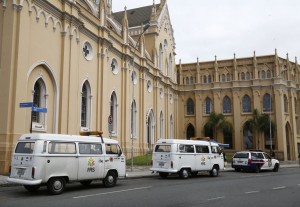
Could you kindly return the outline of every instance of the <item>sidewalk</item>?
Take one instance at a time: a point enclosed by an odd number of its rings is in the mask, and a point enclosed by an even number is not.
[[[158,174],[151,171],[149,170],[150,166],[133,166],[132,170],[131,167],[132,166],[127,166],[126,173],[127,175],[125,179],[143,178],[147,177],[158,176]],[[287,161],[285,162],[280,162],[280,168],[299,167],[300,167],[300,166],[298,161]],[[0,187],[10,186],[14,186],[17,184],[8,183],[7,180],[8,176],[0,175]],[[229,162],[226,166],[226,168],[220,172],[227,172],[234,171],[233,167],[232,169]]]

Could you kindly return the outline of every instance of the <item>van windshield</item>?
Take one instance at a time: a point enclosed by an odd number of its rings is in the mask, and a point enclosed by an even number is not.
[[[156,145],[155,150],[155,152],[170,152],[171,150],[171,145]]]
[[[19,142],[17,145],[15,152],[15,153],[19,153],[32,154],[34,149],[35,143],[33,142]]]

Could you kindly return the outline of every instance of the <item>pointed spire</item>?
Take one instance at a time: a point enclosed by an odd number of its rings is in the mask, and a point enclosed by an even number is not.
[[[106,1],[104,0],[100,0],[99,6],[100,18],[100,26],[104,27],[106,23]]]
[[[289,56],[287,52],[286,57],[287,61],[289,61]]]
[[[297,57],[295,55],[295,64],[297,65],[298,64],[297,61]]]
[[[275,47],[275,56],[278,57],[277,50]]]
[[[124,10],[124,15],[122,21],[122,26],[123,38],[124,44],[127,44],[128,42],[128,27],[129,27],[127,15],[127,8],[125,5]]]
[[[156,19],[156,9],[155,0],[153,0],[153,4],[152,8],[151,19],[149,20],[153,20],[152,21]]]

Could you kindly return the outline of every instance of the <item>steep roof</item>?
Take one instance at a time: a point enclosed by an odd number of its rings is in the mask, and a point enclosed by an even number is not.
[[[152,10],[153,5],[149,5],[151,6],[148,6],[127,10],[127,16],[129,24],[129,27],[132,27],[141,26],[142,22],[144,24],[150,21]],[[112,13],[112,14],[115,20],[121,23],[124,16],[124,11],[120,11],[122,12],[118,12]],[[156,8],[159,8],[160,4],[156,4]]]

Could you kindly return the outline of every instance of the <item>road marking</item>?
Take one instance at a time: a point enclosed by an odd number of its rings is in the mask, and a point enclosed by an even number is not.
[[[250,192],[245,192],[245,194],[248,194],[259,193],[259,191],[248,191]]]
[[[280,186],[282,187],[277,187],[271,189],[276,190],[285,189],[287,187],[285,186]]]
[[[138,190],[147,189],[151,188],[153,186],[147,186],[145,187],[135,188],[122,190],[118,191],[106,192],[105,193],[93,194],[81,196],[74,197],[72,197],[76,199],[79,198],[83,198],[87,197],[98,196],[110,194],[125,192]]]
[[[207,199],[209,201],[221,199],[222,199],[226,196],[222,196],[220,197],[219,197]]]

